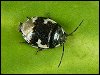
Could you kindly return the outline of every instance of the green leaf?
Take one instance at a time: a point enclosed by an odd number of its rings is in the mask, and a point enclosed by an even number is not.
[[[4,74],[11,74],[24,73],[35,74],[39,73],[44,74],[53,74],[51,73],[58,74],[81,74],[98,74],[99,72],[99,1],[52,1],[1,1],[1,73]],[[62,51],[62,47],[63,46],[52,49],[48,49],[38,52],[37,56],[36,53],[37,49],[30,46],[31,45],[21,43],[19,43],[24,41],[21,34],[18,31],[19,22],[23,22],[26,21],[27,18],[25,17],[42,16],[47,16],[46,13],[49,13],[51,18],[58,22],[64,29],[67,33],[69,33],[73,31],[79,24],[84,18],[84,21],[77,31],[71,36],[67,37],[67,39],[65,45],[65,51],[63,59],[61,64],[59,68],[58,67]]]

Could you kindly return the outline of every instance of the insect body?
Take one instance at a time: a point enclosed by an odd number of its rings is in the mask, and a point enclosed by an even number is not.
[[[26,41],[34,47],[41,48],[52,48],[60,46],[64,41],[65,43],[66,34],[62,27],[57,23],[54,21],[48,18],[42,17],[33,17],[35,18],[30,18],[25,22],[22,24],[21,22],[20,31],[21,31],[23,36]]]
[[[22,23],[20,23],[20,27],[19,30],[22,34],[23,38],[25,39],[27,43],[31,45],[33,47],[40,48],[38,49],[52,48],[57,47],[61,45],[63,45],[63,52],[61,58],[61,60],[58,66],[59,67],[61,63],[64,52],[64,43],[66,39],[66,37],[70,35],[77,30],[77,29],[81,24],[71,33],[70,34],[66,34],[66,33],[62,27],[56,22],[53,20],[49,18],[43,17],[31,17],[33,18],[28,18],[28,20],[26,22]]]

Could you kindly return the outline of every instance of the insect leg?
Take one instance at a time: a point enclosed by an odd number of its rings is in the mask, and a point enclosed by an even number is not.
[[[20,43],[29,44],[25,41],[23,42],[18,42]]]
[[[21,27],[23,23],[20,22],[19,26],[18,31],[21,32]]]
[[[36,53],[36,56],[38,52],[43,50],[43,48],[38,47],[38,49]]]
[[[32,18],[28,17],[26,18],[30,19]]]

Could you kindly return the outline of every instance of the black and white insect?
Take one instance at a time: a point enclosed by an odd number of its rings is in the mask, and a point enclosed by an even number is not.
[[[67,34],[63,28],[55,21],[49,18],[43,17],[31,17],[33,18],[26,17],[28,18],[26,22],[22,23],[20,23],[19,27],[19,31],[21,32],[23,37],[26,41],[26,42],[32,46],[33,47],[35,47],[39,49],[40,50],[49,48],[53,48],[63,45],[63,50],[60,62],[59,63],[58,67],[60,66],[64,53],[64,44],[66,40],[66,36],[67,37],[75,32],[81,24],[82,24],[83,20],[82,21],[79,25],[74,31],[69,34]]]

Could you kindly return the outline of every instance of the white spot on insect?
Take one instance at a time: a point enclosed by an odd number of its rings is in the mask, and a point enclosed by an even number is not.
[[[33,21],[28,21],[22,24],[24,25],[21,26],[21,30],[24,35],[26,36],[32,31],[33,31],[34,26],[36,26],[31,22]]]
[[[39,48],[37,46],[31,45],[32,47]]]
[[[33,34],[31,30],[30,34],[29,32],[27,36],[23,35],[25,40],[29,43],[32,37],[32,36],[34,33]]]
[[[49,21],[53,23],[57,23],[56,22],[50,19],[44,19],[44,24],[47,24],[48,20]]]
[[[54,47],[56,47],[60,46],[60,44],[59,44]]]
[[[30,40],[31,40],[33,34],[32,31],[28,34],[27,38]]]
[[[30,32],[34,31],[31,29],[33,28],[27,28],[26,31],[23,27],[22,32],[26,37]]]
[[[56,32],[54,36],[54,40],[58,40],[59,38],[59,34]]]
[[[36,42],[38,45],[38,47],[45,48],[50,48],[46,46],[48,45],[43,45],[41,44],[41,40],[39,38],[37,42]]]
[[[61,28],[64,35],[65,30],[64,32],[63,28]]]
[[[48,43],[50,40],[52,30],[50,30],[48,37]]]
[[[35,18],[32,18],[32,21],[34,24],[35,20],[37,20],[37,17],[33,17]]]

